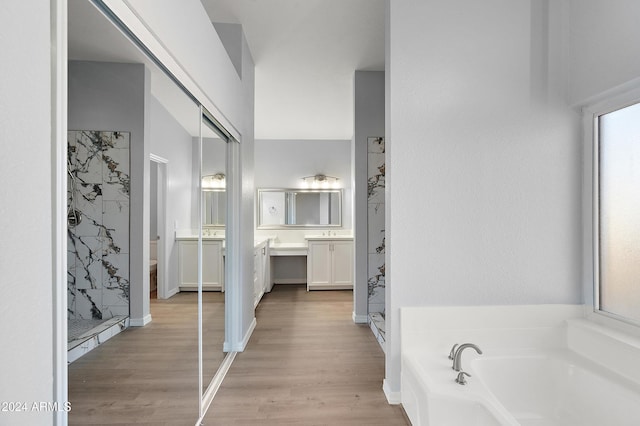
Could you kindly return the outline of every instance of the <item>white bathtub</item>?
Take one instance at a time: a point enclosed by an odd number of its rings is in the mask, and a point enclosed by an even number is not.
[[[435,318],[432,311],[427,318],[435,324],[425,332],[424,327],[419,335],[404,333],[403,338],[421,337],[422,342],[403,345],[401,377],[401,397],[404,408],[414,426],[493,426],[512,425],[537,426],[640,426],[640,340],[636,338],[617,339],[621,344],[619,356],[609,351],[615,344],[602,345],[604,331],[587,325],[585,320],[565,320],[560,324],[537,327],[491,327],[490,321],[479,320],[470,328],[452,328],[446,318]],[[471,348],[466,350],[462,358],[462,368],[471,375],[466,386],[455,383],[456,373],[451,367],[452,361],[447,358],[452,344],[472,341],[481,347],[483,354],[478,356]],[[447,330],[437,329],[438,324],[449,324]],[[578,354],[574,348],[583,348],[585,353]]]
[[[465,386],[455,383],[456,374],[451,368],[451,362],[443,352],[440,362],[432,357],[408,357],[404,365],[410,374],[403,377],[402,401],[408,412],[419,405],[415,418],[410,417],[414,425],[436,426],[455,425],[489,426],[493,425],[554,426],[640,426],[640,386],[579,356],[568,350],[539,352],[526,351],[500,355],[485,351],[484,355],[468,360],[464,369],[472,375]]]

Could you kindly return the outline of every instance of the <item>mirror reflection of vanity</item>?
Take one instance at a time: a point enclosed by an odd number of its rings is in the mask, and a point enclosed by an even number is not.
[[[318,227],[329,228],[342,226],[342,189],[285,189],[258,189],[258,229],[269,229]]]
[[[202,148],[202,162],[203,174],[200,179],[202,218],[202,285],[203,291],[224,291],[224,269],[226,255],[225,246],[226,212],[227,212],[225,163],[226,153],[226,142],[209,132],[203,139]],[[179,244],[179,291],[198,291],[198,271],[197,267],[198,251],[198,233],[195,229],[189,233],[175,237]]]

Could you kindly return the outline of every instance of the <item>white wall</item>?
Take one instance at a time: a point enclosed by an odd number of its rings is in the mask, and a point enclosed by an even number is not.
[[[254,244],[254,196],[255,192],[254,179],[254,159],[255,151],[254,128],[255,94],[255,66],[244,33],[241,33],[242,59],[241,65],[242,85],[242,100],[244,120],[240,150],[242,170],[241,209],[240,225],[241,229],[241,246],[242,256],[240,268],[241,286],[242,290],[241,297],[241,336],[245,345],[255,320],[254,301],[254,258],[253,254]]]
[[[354,211],[353,215],[355,244],[355,262],[354,275],[355,279],[354,298],[354,312],[355,318],[366,318],[368,311],[368,225],[367,221],[368,213],[367,183],[368,179],[368,156],[367,137],[385,136],[385,123],[384,108],[385,102],[384,83],[385,79],[384,72],[366,71],[356,71],[354,75],[354,139],[352,145],[352,150],[354,201]]]
[[[640,36],[640,25],[638,25],[638,17],[640,13],[640,3],[635,0],[612,0],[604,2],[597,0],[568,0],[569,6],[571,33],[569,51],[570,64],[569,62],[570,79],[569,102],[577,105],[587,102],[602,93],[640,77],[640,51],[638,43]]]
[[[576,116],[567,106],[555,103],[565,87],[554,85],[563,80],[556,47],[563,42],[553,20],[547,19],[548,3],[506,0],[428,0],[390,2],[388,79],[387,168],[387,242],[387,279],[394,284],[387,288],[387,364],[385,388],[388,396],[399,391],[399,308],[403,306],[580,303],[582,299],[580,284],[581,205],[580,196],[581,159]]]
[[[148,98],[150,112],[149,116],[150,146],[150,152],[169,161],[166,166],[167,193],[166,200],[167,210],[165,214],[166,228],[164,242],[160,241],[159,244],[165,243],[165,254],[169,269],[166,282],[169,293],[178,292],[178,246],[175,240],[174,227],[177,222],[178,229],[190,229],[194,226],[191,222],[192,208],[191,194],[195,183],[192,178],[192,137],[184,128],[180,126],[154,96]],[[199,119],[199,110],[194,103],[193,119],[196,123]]]
[[[0,274],[0,337],[4,346],[0,353],[0,376],[3,384],[0,388],[0,401],[53,402],[53,361],[52,328],[55,253],[53,252],[52,201],[55,185],[52,156],[56,146],[52,143],[52,123],[54,116],[51,99],[51,41],[50,9],[53,3],[45,2],[3,2],[0,6],[0,49],[4,58],[0,73],[0,175],[3,184],[0,188]],[[0,424],[22,425],[51,424],[53,420],[52,412],[0,413]]]

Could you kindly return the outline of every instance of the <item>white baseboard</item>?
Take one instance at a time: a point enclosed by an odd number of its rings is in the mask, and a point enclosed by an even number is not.
[[[356,315],[355,311],[354,313],[353,311],[352,316],[353,322],[357,324],[367,324],[368,322],[368,315]]]
[[[257,324],[256,318],[254,317],[252,322],[249,327],[242,341],[236,346],[233,345],[226,341],[224,342],[223,347],[223,351],[228,353],[231,352],[243,352],[245,349],[254,330]]]
[[[394,405],[401,404],[402,400],[401,399],[401,392],[395,392],[391,390],[387,380],[385,378],[383,381],[383,392],[384,392],[387,399],[388,403]]]
[[[152,318],[150,313],[143,318],[130,318],[129,323],[130,327],[142,327],[146,325],[152,321]]]
[[[195,424],[195,426],[201,426],[204,418],[212,402],[235,358],[237,352],[230,352],[226,356],[206,390],[202,398],[202,415]]]

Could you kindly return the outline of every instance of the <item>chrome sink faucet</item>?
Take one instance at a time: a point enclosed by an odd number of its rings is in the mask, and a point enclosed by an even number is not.
[[[453,364],[452,368],[456,371],[461,371],[461,359],[463,351],[467,348],[472,348],[479,354],[483,354],[479,347],[474,344],[470,343],[465,343],[458,346],[457,344],[453,346],[449,355],[449,359],[453,359]]]

